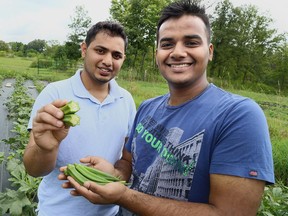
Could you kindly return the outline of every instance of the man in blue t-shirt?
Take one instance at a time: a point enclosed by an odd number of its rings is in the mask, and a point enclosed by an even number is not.
[[[157,34],[157,45],[156,62],[161,73],[168,83],[170,93],[143,102],[137,112],[132,130],[121,160],[117,161],[114,166],[97,157],[88,157],[82,160],[89,163],[96,167],[131,182],[131,187],[126,187],[118,183],[112,183],[105,186],[98,185],[92,182],[85,182],[84,186],[80,186],[73,178],[67,177],[70,183],[64,185],[68,187],[72,186],[76,189],[71,194],[84,196],[93,203],[113,203],[122,206],[122,215],[172,216],[179,215],[232,215],[255,216],[260,204],[265,184],[274,184],[274,174],[271,143],[266,119],[262,110],[255,102],[250,99],[229,93],[208,82],[206,73],[207,63],[213,59],[213,46],[210,42],[210,24],[204,8],[199,5],[188,0],[182,0],[171,4],[164,8],[158,23]]]

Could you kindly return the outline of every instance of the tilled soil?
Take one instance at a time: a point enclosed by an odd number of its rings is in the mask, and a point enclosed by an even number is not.
[[[12,94],[14,90],[15,79],[5,79],[2,83],[2,85],[0,89],[0,152],[5,152],[6,156],[9,152],[9,145],[6,145],[3,141],[3,139],[7,139],[13,136],[13,133],[11,132],[12,126],[13,128],[12,122],[7,119],[7,110],[5,105],[4,105]],[[3,162],[1,165],[0,163],[0,192],[1,192],[5,191],[5,188],[9,188],[10,187],[9,180],[8,182],[9,175],[4,166]],[[27,88],[27,92],[31,97],[35,99],[37,97],[38,93],[33,84],[33,82],[28,80],[24,84]]]

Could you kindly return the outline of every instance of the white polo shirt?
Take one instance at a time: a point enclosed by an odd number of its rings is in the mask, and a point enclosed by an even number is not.
[[[64,166],[70,163],[79,163],[79,159],[89,155],[98,156],[104,158],[113,164],[120,158],[125,137],[127,137],[132,126],[136,111],[135,104],[131,95],[128,91],[120,87],[113,78],[110,82],[110,92],[106,99],[101,103],[87,91],[82,82],[80,76],[81,70],[78,70],[75,75],[68,79],[48,84],[42,91],[37,98],[33,107],[28,127],[28,129],[32,129],[32,121],[38,109],[47,104],[57,99],[64,99],[77,101],[80,105],[80,109],[77,113],[80,117],[80,125],[70,128],[69,132],[66,138],[61,142],[55,169],[48,175],[44,177],[38,189],[39,204],[38,205],[39,215],[51,216],[52,215],[70,216],[77,215],[82,216],[97,215],[114,216],[118,210],[118,206],[110,205],[96,205],[91,203],[82,197],[74,197],[70,195],[70,191],[61,187],[62,182],[57,179],[59,172],[59,167]]]

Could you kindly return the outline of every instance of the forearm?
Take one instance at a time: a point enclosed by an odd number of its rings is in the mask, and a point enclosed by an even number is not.
[[[145,194],[131,189],[127,189],[125,193],[124,193],[116,204],[121,206],[138,215],[145,216],[176,216],[174,215],[188,216],[192,215],[195,216],[199,215],[200,216],[205,216],[207,215],[212,216],[216,216],[223,215],[215,206],[207,204],[195,203],[183,201],[178,201],[170,199],[162,198],[157,197]]]
[[[129,180],[131,176],[132,170],[132,158],[131,153],[126,150],[124,146],[122,153],[122,158],[119,160],[114,164],[115,172],[117,172],[113,175],[118,176],[120,176],[121,179],[126,181],[130,181]],[[125,143],[127,141],[126,139]]]
[[[129,181],[131,174],[132,170],[131,163],[124,159],[121,159],[116,162],[114,166],[116,170],[115,176],[120,176],[121,179],[127,181]]]
[[[23,158],[24,165],[26,170],[29,175],[36,177],[43,176],[48,174],[54,169],[58,152],[58,149],[49,150],[49,151],[41,149],[35,142],[31,142],[31,139],[25,150]]]

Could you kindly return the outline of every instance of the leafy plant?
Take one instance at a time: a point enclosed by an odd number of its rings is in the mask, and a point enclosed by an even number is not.
[[[261,205],[258,212],[258,216],[288,216],[288,187],[284,185],[281,183],[277,183],[277,184],[273,186],[269,186],[265,187],[265,190]]]
[[[35,215],[35,209],[37,205],[37,198],[36,200],[37,189],[40,182],[40,178],[34,178],[30,176],[26,173],[22,162],[18,159],[14,158],[14,155],[8,159],[7,166],[7,171],[9,171],[11,177],[8,179],[12,184],[13,189],[6,189],[6,193],[0,193],[0,200],[1,208],[3,213],[8,212],[12,215],[25,215],[29,216]]]
[[[8,213],[13,216],[21,215],[22,216],[32,216],[36,215],[35,211],[37,204],[37,191],[41,178],[33,178],[26,173],[22,160],[25,148],[28,142],[29,134],[27,130],[27,126],[32,106],[34,101],[30,96],[26,94],[27,90],[23,84],[25,80],[20,76],[16,78],[15,88],[12,96],[8,98],[8,102],[5,104],[9,113],[8,117],[13,123],[13,127],[12,131],[14,135],[3,142],[10,145],[10,151],[7,157],[2,151],[0,154],[0,163],[4,163],[5,167],[11,177],[7,180],[11,183],[11,188],[6,188],[5,192],[0,193],[0,214]]]

